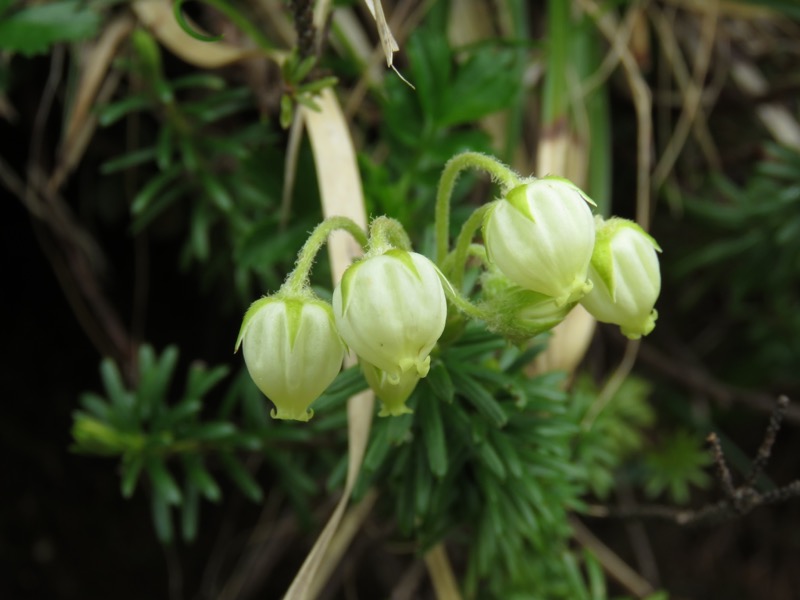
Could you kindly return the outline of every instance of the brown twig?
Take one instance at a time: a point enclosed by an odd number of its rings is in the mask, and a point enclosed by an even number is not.
[[[784,395],[775,402],[771,419],[750,471],[743,485],[735,487],[717,435],[713,433],[708,436],[717,470],[717,478],[725,496],[722,500],[697,509],[679,509],[675,507],[663,505],[642,505],[623,510],[599,506],[591,507],[587,514],[594,517],[633,518],[652,518],[670,521],[679,525],[697,525],[720,521],[745,515],[758,507],[783,502],[795,498],[800,498],[800,480],[796,480],[785,486],[763,493],[754,487],[754,483],[767,463],[778,431],[784,415],[789,405],[789,400]]]
[[[316,30],[313,20],[313,0],[292,0],[292,7],[295,27],[297,35],[297,42],[298,54],[301,59],[317,55],[315,46],[316,36]]]

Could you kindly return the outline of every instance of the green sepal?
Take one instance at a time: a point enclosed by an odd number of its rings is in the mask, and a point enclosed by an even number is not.
[[[596,236],[595,245],[591,259],[591,264],[600,279],[608,290],[612,301],[616,302],[616,287],[613,266],[613,254],[611,248],[611,240],[616,227],[611,221],[600,222],[598,218],[598,225],[596,228]]]
[[[352,283],[355,273],[362,261],[359,261],[354,263],[348,268],[345,271],[342,277],[340,284],[342,300],[342,317],[346,316],[349,308],[350,294]]]
[[[302,317],[303,307],[303,303],[300,301],[292,299],[287,299],[283,301],[286,308],[286,313],[290,348],[294,348],[294,346],[299,330]]]
[[[527,192],[528,184],[523,184],[512,189],[506,194],[505,198],[509,203],[529,220],[535,223],[535,220],[530,208],[527,198]]]
[[[385,253],[385,256],[399,260],[400,262],[410,270],[419,281],[423,281],[414,263],[409,252],[401,249],[391,249]]]
[[[264,305],[275,300],[275,297],[264,297],[253,302],[245,313],[235,345],[234,352],[237,352],[252,318]]]

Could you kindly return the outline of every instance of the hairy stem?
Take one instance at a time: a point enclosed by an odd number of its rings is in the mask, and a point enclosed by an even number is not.
[[[366,249],[368,243],[366,235],[362,228],[352,220],[346,217],[330,217],[322,222],[316,227],[300,250],[294,270],[291,272],[280,291],[294,295],[301,295],[308,284],[309,276],[315,257],[332,232],[338,230],[344,230],[351,234],[362,247]]]
[[[440,179],[437,192],[435,212],[436,262],[441,265],[448,253],[449,222],[450,204],[454,186],[461,172],[467,169],[474,169],[483,171],[491,175],[492,179],[501,185],[503,193],[520,184],[521,180],[516,173],[495,158],[475,152],[465,152],[454,157],[446,164]]]

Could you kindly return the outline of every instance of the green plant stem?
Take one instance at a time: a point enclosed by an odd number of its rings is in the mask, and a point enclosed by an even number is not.
[[[466,298],[447,280],[444,280],[443,287],[447,299],[458,309],[469,317],[486,322],[493,321],[493,314],[489,311],[484,310],[472,303]]]
[[[456,182],[461,172],[469,168],[483,171],[491,175],[493,180],[499,183],[504,192],[521,184],[521,180],[514,171],[493,157],[474,152],[465,152],[450,159],[443,170],[439,183],[436,200],[435,215],[436,261],[440,266],[447,257],[448,251],[450,204],[453,190]]]
[[[547,74],[544,87],[542,123],[544,127],[552,127],[561,119],[566,117],[568,104],[567,83],[567,57],[572,23],[570,17],[571,3],[560,0],[549,0],[547,9],[548,19],[548,45]]]
[[[376,255],[381,254],[393,248],[411,251],[411,244],[409,236],[399,221],[385,216],[381,216],[374,219],[370,225],[370,234],[368,255]]]
[[[452,267],[450,271],[450,278],[456,288],[460,289],[463,282],[465,266],[471,243],[476,231],[481,227],[485,216],[495,204],[495,201],[477,208],[464,224],[458,236],[454,253]]]
[[[309,276],[315,257],[332,232],[336,230],[344,230],[351,234],[362,247],[366,249],[368,242],[365,232],[352,220],[346,217],[331,217],[318,224],[301,249],[294,269],[289,276],[279,292],[289,295],[303,295],[308,285]]]

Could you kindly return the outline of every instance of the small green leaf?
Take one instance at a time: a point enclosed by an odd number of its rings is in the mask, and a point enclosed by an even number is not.
[[[156,152],[154,148],[150,147],[133,151],[111,160],[107,161],[101,165],[100,170],[102,174],[106,175],[121,171],[152,161],[156,157]]]
[[[291,81],[295,83],[302,81],[312,70],[316,62],[316,56],[308,56],[297,63],[292,65],[293,68],[291,74],[290,72]]]
[[[119,425],[128,424],[124,422],[132,417],[131,409],[134,407],[134,395],[126,389],[119,371],[115,363],[110,358],[106,358],[101,362],[100,369],[101,377],[108,396],[115,409],[117,420],[124,421],[116,423]]]
[[[338,79],[335,77],[326,77],[304,84],[298,88],[298,92],[302,95],[311,94],[309,95],[314,95],[327,88],[333,87],[338,83]]]
[[[147,226],[171,204],[178,199],[190,192],[191,186],[188,181],[182,181],[171,186],[166,191],[162,193],[144,209],[139,214],[135,215],[134,222],[131,228],[134,234],[141,232]]]
[[[578,566],[574,556],[570,552],[566,551],[562,554],[562,563],[564,567],[567,582],[569,583],[571,591],[570,597],[576,600],[589,600],[589,596],[587,591]]]
[[[200,508],[200,495],[198,490],[191,481],[187,481],[184,490],[184,501],[182,506],[181,521],[181,531],[183,540],[187,542],[193,542],[196,538],[198,529]]]
[[[167,170],[161,173],[149,181],[138,193],[131,202],[131,213],[135,216],[140,215],[159,195],[165,188],[177,180],[181,173],[180,166],[174,165]]]
[[[153,493],[151,499],[151,509],[154,526],[158,539],[162,544],[166,545],[171,543],[173,539],[173,532],[172,519],[169,505],[163,497],[157,493]]]
[[[93,393],[83,393],[80,398],[80,403],[91,415],[104,422],[108,422],[110,417],[110,407],[106,400],[98,395]]]
[[[295,95],[295,99],[298,104],[316,112],[320,112],[321,108],[314,99],[314,96],[306,93]]]
[[[228,438],[237,432],[237,428],[232,423],[217,421],[203,424],[193,428],[188,432],[187,437],[194,440],[201,441],[219,441]]]
[[[280,105],[280,115],[279,120],[280,124],[283,129],[288,129],[292,122],[294,117],[294,104],[291,97],[285,93],[281,98]]]
[[[427,457],[430,470],[438,477],[442,477],[446,474],[448,466],[448,460],[447,447],[438,398],[432,397],[420,397],[417,407],[420,425],[427,452]]]
[[[217,91],[224,90],[227,84],[224,78],[214,75],[206,73],[197,73],[195,74],[187,75],[179,78],[173,81],[172,86],[174,91],[190,88],[202,88]]]
[[[228,190],[222,185],[218,179],[203,171],[200,175],[200,181],[206,193],[215,205],[223,212],[228,212],[232,210],[234,206],[234,202]]]
[[[126,455],[123,459],[122,464],[121,493],[124,498],[130,498],[134,491],[140,474],[144,464],[144,458],[142,454],[139,453],[131,455]]]
[[[173,139],[174,131],[171,124],[168,122],[162,125],[159,131],[155,149],[156,151],[155,157],[157,165],[162,172],[171,166],[174,149],[173,146]]]
[[[381,419],[375,424],[370,442],[364,458],[362,468],[367,472],[375,472],[380,468],[389,452],[390,446],[389,439],[387,434],[386,419]]]
[[[476,447],[476,453],[486,467],[501,480],[506,479],[506,469],[502,461],[492,445],[487,441],[480,443],[478,443]]]
[[[227,376],[229,369],[226,365],[221,365],[214,368],[209,371],[197,363],[191,365],[187,379],[185,396],[199,399],[206,395],[214,386]]]
[[[500,459],[506,465],[513,476],[517,478],[522,477],[523,473],[523,464],[509,436],[503,431],[494,430],[489,432],[489,438],[494,445]]]
[[[182,495],[172,476],[167,469],[163,460],[159,457],[152,457],[146,461],[146,469],[154,488],[154,495],[161,497],[167,504],[178,505],[182,502]]]
[[[601,566],[595,557],[587,550],[583,552],[584,558],[584,562],[589,582],[589,587],[590,595],[592,600],[604,600],[608,597],[607,593],[605,577]]]
[[[455,395],[455,389],[451,377],[444,364],[439,361],[435,361],[424,381],[432,391],[437,398],[449,404],[452,403]]]
[[[201,161],[198,155],[195,145],[190,137],[186,136],[181,136],[178,141],[178,148],[179,148],[184,168],[190,173],[195,173],[200,169]]]
[[[106,127],[113,124],[131,113],[140,111],[151,108],[151,102],[146,96],[128,96],[122,100],[105,106],[99,110],[99,122],[102,126]]]
[[[432,492],[433,484],[428,463],[427,453],[418,445],[415,452],[414,490],[415,502],[414,500],[415,511],[418,516],[422,518],[427,514]]]
[[[460,369],[450,369],[457,390],[477,409],[479,413],[485,417],[496,427],[502,427],[507,423],[508,418],[504,410],[488,390],[477,382],[465,372]]]
[[[174,346],[169,346],[164,350],[159,359],[155,359],[155,354],[149,346],[139,354],[146,360],[140,366],[140,383],[137,392],[139,414],[142,419],[149,419],[154,412],[161,412],[161,408],[167,404],[167,395],[172,377],[178,358],[178,349]]]
[[[217,502],[221,497],[221,491],[213,478],[204,465],[201,457],[196,454],[185,454],[183,458],[184,466],[188,478],[192,483],[202,494],[206,499],[212,502]]]
[[[202,401],[191,399],[187,399],[158,416],[153,422],[152,427],[153,431],[169,431],[176,425],[188,420],[202,410]]]
[[[3,16],[0,20],[0,49],[16,52],[29,56],[47,52],[52,45],[61,42],[77,41],[95,36],[101,22],[101,14],[95,7],[82,2],[63,0],[59,2],[51,2],[28,6],[12,14]]]

